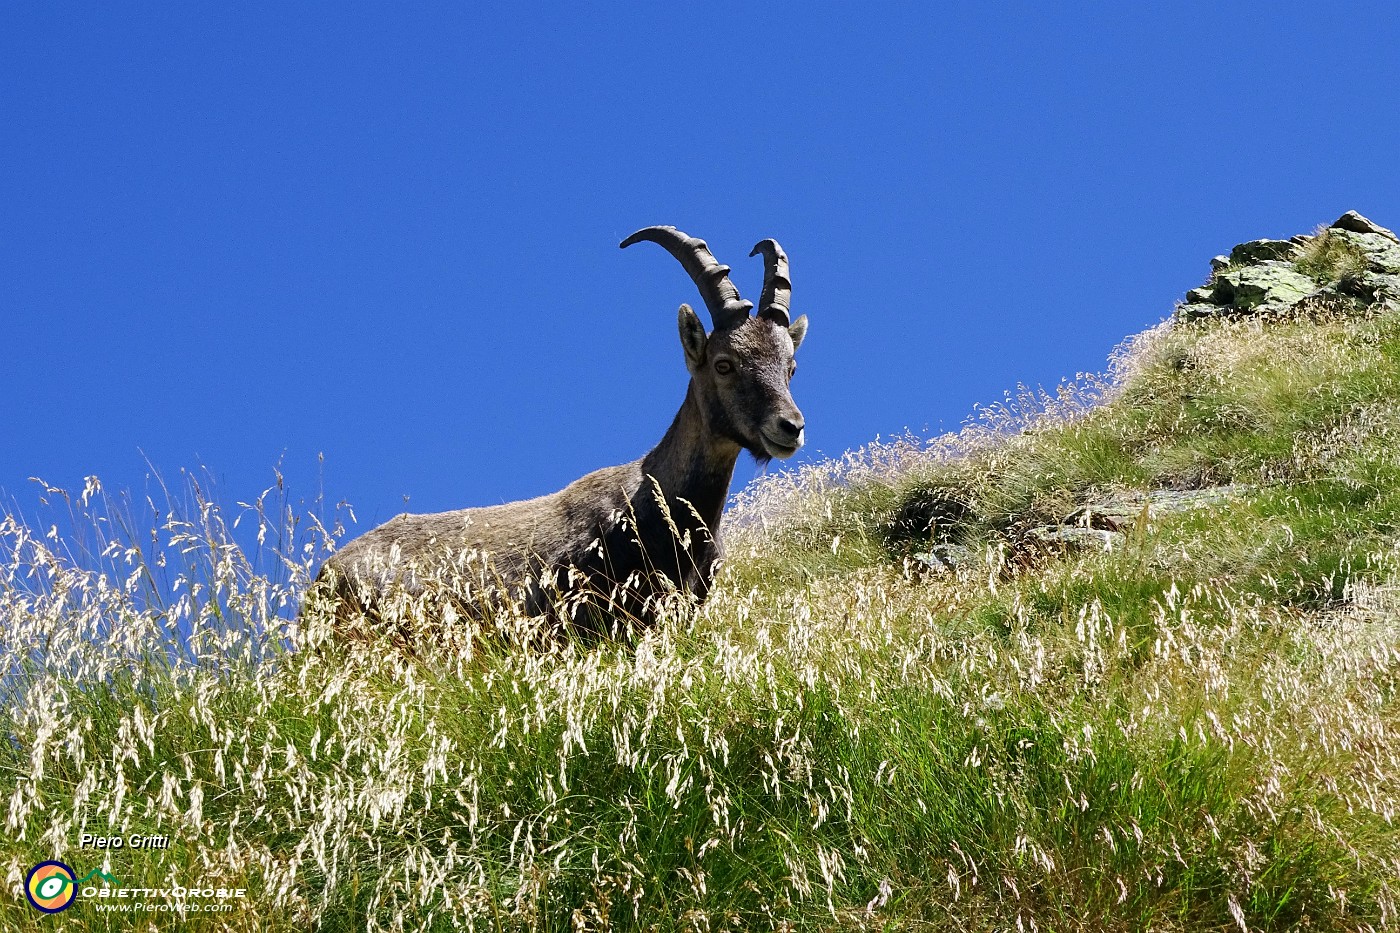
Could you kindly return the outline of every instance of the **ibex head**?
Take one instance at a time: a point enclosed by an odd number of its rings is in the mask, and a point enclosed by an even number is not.
[[[796,368],[794,354],[807,332],[807,316],[789,320],[790,283],[787,257],[776,241],[768,238],[756,245],[750,255],[763,254],[766,273],[757,315],[750,316],[751,302],[743,300],[728,277],[729,267],[718,263],[704,242],[666,225],[639,230],[620,243],[623,248],[646,239],[659,244],[679,260],[696,284],[713,320],[713,331],[707,334],[704,325],[689,305],[680,305],[679,330],[695,398],[709,433],[740,445],[761,461],[792,456],[804,443],[804,420],[790,393],[789,382]]]

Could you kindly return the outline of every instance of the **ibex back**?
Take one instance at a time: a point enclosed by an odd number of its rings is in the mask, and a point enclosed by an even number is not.
[[[710,334],[688,304],[679,307],[679,335],[690,380],[685,399],[661,442],[640,460],[591,472],[556,493],[525,501],[431,514],[403,514],[353,540],[325,563],[319,579],[330,584],[344,608],[380,618],[389,599],[419,597],[429,590],[450,599],[457,612],[478,615],[506,599],[519,605],[528,616],[549,616],[560,628],[597,636],[651,620],[659,597],[678,592],[706,598],[721,554],[720,521],[738,455],[745,449],[761,462],[792,456],[804,443],[804,420],[790,393],[795,351],[807,331],[807,316],[789,320],[790,280],[786,255],[774,239],[762,240],[749,255],[763,254],[766,275],[756,315],[703,242],[671,227],[648,227],[621,241],[624,248],[645,239],[660,244],[680,262],[697,286],[714,324]]]

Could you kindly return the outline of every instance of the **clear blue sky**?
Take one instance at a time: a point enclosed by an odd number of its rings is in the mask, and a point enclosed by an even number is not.
[[[808,457],[836,454],[883,434],[950,429],[1008,388],[1100,368],[1116,341],[1160,320],[1207,273],[1209,256],[1245,239],[1301,233],[1351,208],[1400,228],[1400,20],[1392,3],[498,5],[174,4],[6,4],[0,11],[0,333],[6,390],[0,413],[0,488],[8,501],[33,502],[32,475],[69,487],[96,473],[110,487],[143,488],[150,463],[169,476],[202,463],[220,479],[224,499],[247,499],[269,484],[280,459],[297,495],[314,496],[320,452],[327,497],[352,501],[365,527],[399,512],[488,504],[552,491],[591,469],[640,457],[666,429],[686,386],[674,309],[698,297],[679,265],[651,244],[620,252],[617,241],[640,226],[669,223],[707,239],[748,297],[756,299],[762,264],[746,254],[758,238],[778,237],[793,260],[794,308],[813,321],[793,391],[808,420]],[[742,460],[735,488],[755,471]]]

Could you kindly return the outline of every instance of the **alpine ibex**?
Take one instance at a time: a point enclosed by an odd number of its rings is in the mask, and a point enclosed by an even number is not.
[[[591,472],[560,491],[531,500],[432,514],[402,514],[352,541],[326,562],[321,572],[341,600],[376,613],[392,593],[416,596],[433,587],[470,615],[504,597],[518,603],[529,616],[547,615],[563,627],[596,636],[647,619],[657,597],[677,590],[703,599],[709,591],[720,555],[719,527],[738,454],[747,449],[760,462],[792,456],[804,442],[804,420],[788,389],[796,367],[793,354],[807,332],[807,316],[789,320],[790,282],[787,257],[775,239],[762,240],[749,255],[763,254],[766,275],[756,316],[728,277],[729,267],[719,264],[704,242],[668,226],[642,228],[621,242],[623,248],[647,239],[660,245],[678,259],[697,286],[715,326],[710,334],[688,304],[679,306],[679,333],[690,380],[684,402],[661,442],[640,460]]]

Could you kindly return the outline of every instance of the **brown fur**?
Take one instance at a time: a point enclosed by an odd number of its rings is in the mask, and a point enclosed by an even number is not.
[[[660,443],[640,460],[591,472],[560,491],[531,500],[431,514],[403,514],[349,542],[324,565],[317,581],[331,586],[342,603],[379,617],[391,596],[444,598],[460,612],[481,617],[508,599],[531,616],[550,616],[560,627],[598,636],[653,619],[657,599],[676,592],[706,598],[721,554],[718,529],[737,457],[744,448],[760,459],[790,456],[803,443],[802,418],[789,392],[793,354],[807,327],[803,317],[789,327],[763,317],[748,317],[737,325],[708,335],[693,311],[683,304],[679,317],[681,339],[691,379],[684,402]]]

